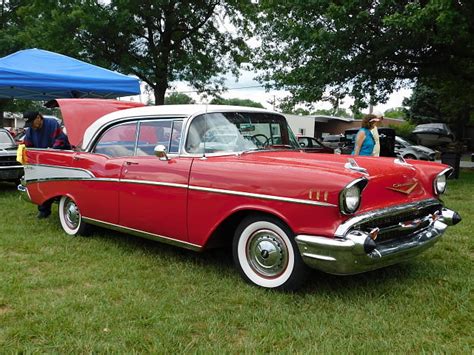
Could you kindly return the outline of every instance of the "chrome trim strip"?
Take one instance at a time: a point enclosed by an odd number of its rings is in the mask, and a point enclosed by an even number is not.
[[[188,185],[186,184],[169,183],[153,181],[143,180],[120,179],[119,179],[119,183],[120,182],[135,184],[140,184],[151,185],[164,186],[180,188],[188,188]]]
[[[83,169],[58,167],[58,170],[64,170],[69,172],[73,170],[87,174],[85,176],[79,173],[76,177],[64,174],[59,176],[54,176],[54,174],[50,177],[40,177],[32,178],[28,176],[28,171],[39,166],[48,168],[48,165],[27,165],[25,171],[25,180],[26,184],[34,182],[67,181],[76,181],[87,180],[101,182],[121,182],[126,183],[173,187],[214,193],[247,197],[268,200],[272,200],[293,203],[327,207],[337,207],[337,205],[325,202],[301,199],[279,196],[261,194],[238,191],[211,188],[181,184],[155,181],[143,180],[120,179],[116,178],[103,178],[95,177],[90,171]]]
[[[126,233],[138,236],[144,238],[162,242],[176,246],[183,247],[195,251],[202,251],[203,247],[195,244],[178,240],[168,237],[148,232],[111,223],[83,216],[83,220],[87,223]]]
[[[192,186],[190,184],[189,189],[191,190],[211,192],[222,194],[234,195],[247,197],[264,199],[269,200],[273,200],[294,203],[313,205],[328,207],[336,207],[338,206],[330,203],[316,201],[299,199],[279,196],[268,195],[252,193],[245,192],[220,189],[208,188],[206,187]]]
[[[10,166],[0,166],[0,170],[6,169],[4,170],[11,169],[21,169],[25,168],[21,165],[14,165]]]
[[[416,210],[420,208],[437,205],[441,206],[441,202],[436,199],[429,199],[401,205],[398,205],[377,210],[368,212],[354,217],[349,219],[340,225],[337,229],[335,233],[335,237],[344,237],[349,230],[358,224],[363,222],[377,217],[381,217],[385,216],[392,215],[409,210]]]

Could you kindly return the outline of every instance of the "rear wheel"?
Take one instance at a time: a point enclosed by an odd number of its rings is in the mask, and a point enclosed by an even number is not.
[[[88,225],[83,221],[79,208],[74,200],[66,196],[62,196],[59,203],[59,217],[61,225],[63,229],[67,234],[72,236],[79,235],[86,235],[88,229]]]
[[[246,281],[261,287],[285,290],[293,290],[298,288],[305,280],[309,270],[302,260],[295,242],[293,233],[287,226],[277,219],[272,217],[261,215],[257,215],[246,218],[241,222],[236,231],[233,242],[233,251],[234,261],[242,276]]]

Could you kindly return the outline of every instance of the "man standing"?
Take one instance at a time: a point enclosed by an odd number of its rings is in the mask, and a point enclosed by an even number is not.
[[[372,129],[371,128],[371,132],[375,141],[375,145],[373,151],[373,156],[380,156],[380,140],[378,131],[378,127],[382,121],[384,116],[380,115],[379,116],[370,120],[370,121],[374,123],[374,125]]]
[[[68,139],[62,130],[58,122],[52,118],[45,118],[37,111],[29,111],[24,113],[23,117],[26,118],[25,128],[28,128],[25,135],[24,141],[25,147],[62,149],[71,149]],[[37,216],[40,219],[50,217],[52,201],[48,201],[38,207],[39,212]]]

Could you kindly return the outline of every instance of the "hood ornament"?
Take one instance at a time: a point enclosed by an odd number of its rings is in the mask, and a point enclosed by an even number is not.
[[[348,162],[343,166],[347,169],[353,170],[361,173],[365,175],[369,175],[367,169],[364,168],[359,166],[356,161],[352,158],[348,158]]]
[[[387,187],[387,189],[402,193],[408,195],[413,192],[416,187],[418,186],[418,182],[416,181],[413,182],[400,184],[393,184],[392,187]]]

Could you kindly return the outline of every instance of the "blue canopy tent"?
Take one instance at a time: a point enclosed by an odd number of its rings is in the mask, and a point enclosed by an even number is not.
[[[29,49],[16,52],[0,59],[0,98],[11,98],[37,100],[49,100],[59,98],[113,98],[140,94],[140,87],[138,79],[134,78],[80,61],[63,55],[39,49]]]

